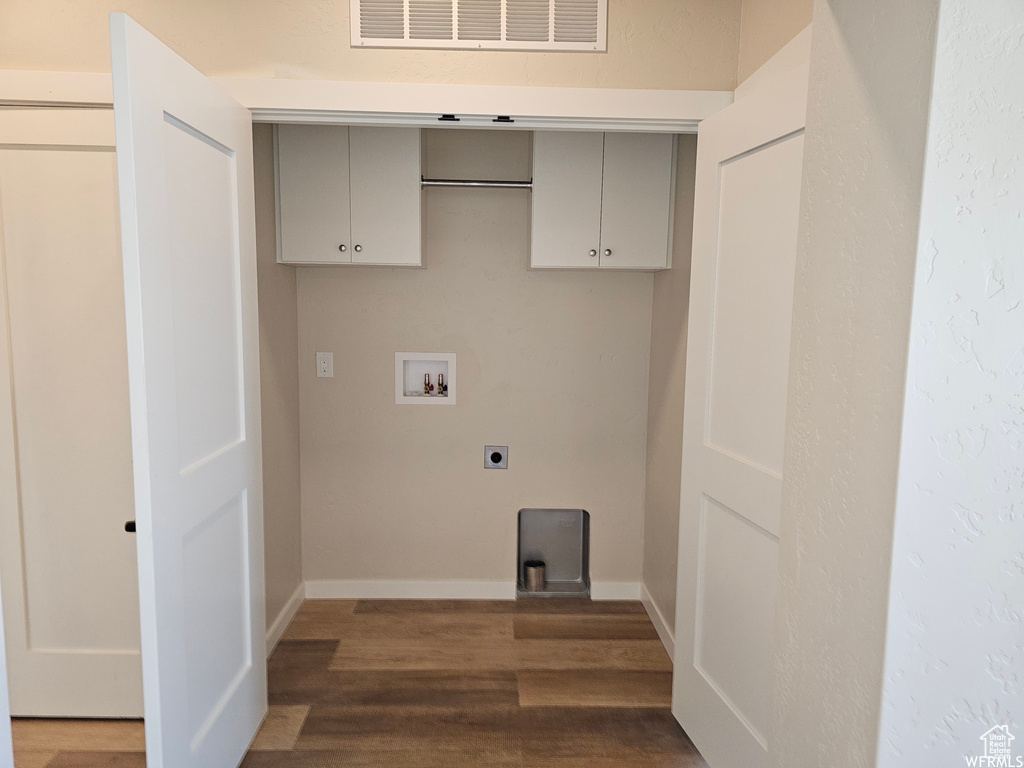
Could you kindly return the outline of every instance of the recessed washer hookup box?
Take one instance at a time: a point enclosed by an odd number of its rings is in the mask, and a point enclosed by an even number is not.
[[[517,598],[532,597],[565,597],[590,598],[589,555],[589,540],[590,518],[588,511],[580,509],[521,509],[518,514]],[[525,561],[544,561],[545,582],[543,591],[527,591],[524,565]]]

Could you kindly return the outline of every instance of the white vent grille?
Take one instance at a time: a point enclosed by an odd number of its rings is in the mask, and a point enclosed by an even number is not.
[[[502,37],[502,0],[461,0],[457,3],[458,9],[458,40],[479,41],[500,41]]]
[[[405,5],[404,0],[360,0],[357,6],[353,6],[353,19],[358,17],[359,21],[358,27],[360,36],[367,39],[386,39],[405,38]],[[357,25],[353,24],[353,30]]]
[[[592,42],[597,39],[599,25],[597,4],[591,0],[554,0],[554,41],[559,42],[570,42],[583,43]]]
[[[551,4],[549,0],[506,0],[506,39],[512,41],[548,42],[551,38],[550,29]]]
[[[414,40],[452,40],[453,30],[452,3],[448,0],[408,0],[409,16],[409,37]]]
[[[360,47],[456,48],[522,50],[605,51],[607,34],[607,0],[351,0],[352,46]]]

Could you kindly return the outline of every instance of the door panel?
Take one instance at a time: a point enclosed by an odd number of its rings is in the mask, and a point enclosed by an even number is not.
[[[604,134],[597,132],[586,133],[574,132],[538,131],[534,133],[531,241],[531,267],[598,267],[601,232],[601,208]]]
[[[417,128],[350,127],[349,132],[351,221],[353,245],[352,263],[368,264],[420,265],[421,261],[422,235],[421,220],[421,133]]]
[[[352,247],[350,223],[349,150],[349,128],[342,126],[280,125],[275,127],[277,162],[279,248],[279,260],[288,263],[345,263],[351,261]]]
[[[704,122],[699,126],[683,442],[673,712],[712,768],[767,766],[784,428],[807,91],[807,66],[772,81]]]
[[[183,471],[200,464],[244,438],[240,309],[241,305],[236,238],[238,216],[235,161],[231,152],[205,137],[198,137],[177,121],[164,120],[165,176],[168,188],[214,190],[217,194],[171,195],[167,196],[171,261],[175,385],[178,467]]]
[[[803,148],[803,135],[793,135],[722,164],[720,178],[719,231],[712,329],[712,360],[709,380],[708,445],[776,474],[781,474],[787,386],[791,312],[794,288],[792,259],[797,247],[794,205],[798,205]]]
[[[665,268],[668,263],[668,248],[671,230],[672,194],[674,175],[674,137],[670,134],[636,134],[610,132],[605,134],[600,257],[600,266],[604,268]]]
[[[702,500],[698,562],[699,572],[694,659],[695,666],[733,711],[742,714],[752,729],[763,736],[767,731],[769,719],[769,700],[767,696],[772,670],[772,639],[774,619],[774,587],[778,558],[776,537],[753,524],[744,516],[706,496]]]
[[[111,15],[111,35],[124,259],[129,379],[139,557],[143,673],[145,688],[147,764],[150,768],[222,768],[239,764],[267,709],[264,622],[261,466],[251,114],[122,13]]]
[[[0,570],[3,574],[12,711],[21,716],[138,717],[143,714],[135,540],[122,529],[133,513],[127,367],[112,113],[108,110],[0,109],[0,352],[0,472]]]

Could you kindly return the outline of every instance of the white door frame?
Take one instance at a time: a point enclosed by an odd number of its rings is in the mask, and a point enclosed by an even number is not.
[[[682,91],[478,86],[227,78],[214,78],[221,87],[253,111],[253,122],[276,122],[365,123],[470,128],[659,131],[694,134],[700,121],[732,103],[733,91]],[[0,70],[0,106],[113,107],[111,75],[105,73],[82,73]],[[10,738],[5,655],[0,663],[0,768],[5,768],[4,738]],[[459,115],[461,122],[444,124],[437,121],[438,113]],[[515,124],[492,124],[497,115],[515,115]],[[0,655],[3,655],[3,637],[0,633]]]
[[[8,681],[6,665],[6,652],[2,605],[0,605],[0,768],[13,768],[13,751],[8,690]]]
[[[662,131],[694,134],[698,122],[732,103],[733,91],[682,91],[626,89],[544,88],[509,86],[478,86],[234,78],[214,78],[215,82],[252,111],[254,122],[311,122],[366,123],[464,128],[536,129]],[[113,107],[111,75],[105,73],[90,73],[0,70],[0,106],[81,107]],[[440,124],[436,118],[441,111],[462,117],[459,123]],[[491,123],[497,114],[516,114],[516,124]]]
[[[212,78],[215,83],[252,111],[254,122],[298,122],[393,125],[456,128],[538,129],[694,133],[700,121],[733,102],[733,91],[690,91],[502,86],[483,86],[241,78]],[[109,74],[0,70],[0,105],[109,106],[113,103]],[[455,114],[460,122],[438,122],[440,114]],[[498,115],[512,116],[514,123],[493,123]]]

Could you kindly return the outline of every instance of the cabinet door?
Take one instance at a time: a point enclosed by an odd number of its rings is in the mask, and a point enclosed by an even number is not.
[[[415,128],[350,127],[351,214],[353,245],[352,262],[363,264],[402,265],[421,265],[421,147],[420,130]]]
[[[279,262],[299,264],[326,264],[349,263],[351,259],[349,180],[349,128],[340,126],[278,125],[276,129]]]
[[[539,131],[534,134],[531,251],[531,267],[596,267],[600,264],[597,254],[600,245],[601,213],[602,161],[604,134],[597,132],[551,132]]]
[[[674,136],[668,134],[646,134],[606,133],[605,137],[600,256],[600,267],[605,268],[638,269],[667,269],[671,226]]]

